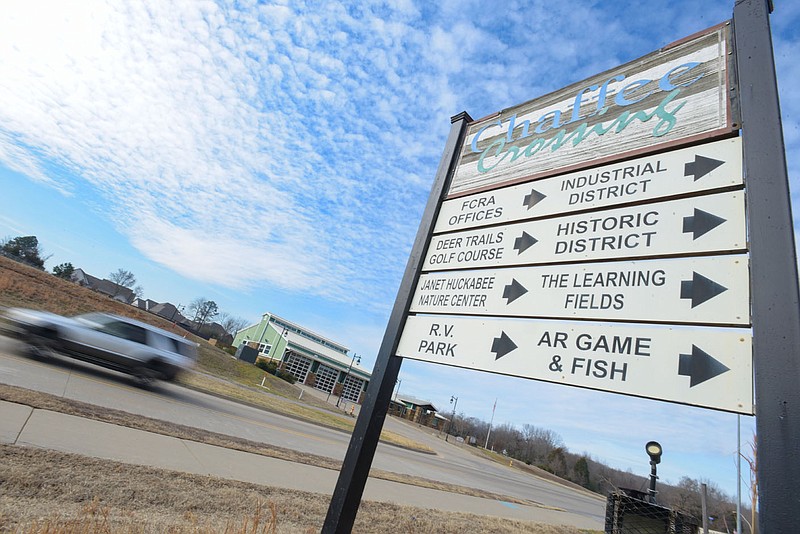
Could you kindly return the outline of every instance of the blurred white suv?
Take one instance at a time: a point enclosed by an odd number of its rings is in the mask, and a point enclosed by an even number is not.
[[[35,355],[43,355],[52,350],[76,358],[133,375],[141,386],[148,386],[156,379],[171,381],[183,370],[193,366],[197,359],[197,344],[172,333],[129,318],[97,312],[70,317],[66,317],[47,312],[12,307],[4,312],[2,329],[5,333],[24,342]]]

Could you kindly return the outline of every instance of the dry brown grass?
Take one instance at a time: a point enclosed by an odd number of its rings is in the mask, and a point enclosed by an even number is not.
[[[0,444],[0,531],[24,534],[109,533],[246,533],[305,534],[319,532],[330,500],[326,495],[282,489],[89,458],[77,455]],[[450,513],[384,503],[364,502],[360,508],[353,531],[357,533],[449,533],[478,532],[490,534],[522,533],[541,534],[580,534],[580,530],[570,527],[558,527],[462,513]]]
[[[94,405],[13,386],[0,384],[0,400],[91,419],[136,429],[245,452],[338,471],[341,467],[341,462],[327,457],[315,455],[226,435],[128,413],[123,411],[99,407]],[[510,497],[463,486],[453,485],[418,477],[374,469],[369,472],[371,477],[455,493],[524,504],[534,504]]]

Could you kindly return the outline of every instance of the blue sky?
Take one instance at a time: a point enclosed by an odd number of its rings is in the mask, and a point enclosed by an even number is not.
[[[99,277],[121,268],[133,271],[148,298],[185,305],[200,295],[216,301],[223,311],[254,321],[268,310],[322,333],[362,355],[364,367],[372,367],[453,116],[464,109],[476,119],[560,88],[636,58],[731,17],[733,1],[630,2],[505,2],[501,10],[479,1],[308,3],[158,1],[127,3],[88,1],[74,3],[13,1],[5,5],[0,32],[0,236],[36,235],[49,258],[47,268],[68,261]],[[586,452],[614,466],[647,475],[644,443],[654,438],[664,445],[661,479],[676,483],[682,475],[713,480],[729,493],[735,494],[736,415],[407,361],[401,371],[401,392],[429,399],[446,411],[455,394],[459,411],[488,421],[497,398],[496,423],[531,424],[555,430],[573,452]],[[800,4],[778,1],[772,24],[793,200],[797,200],[800,95],[790,89],[800,82]],[[743,418],[743,440],[751,437],[753,419]]]

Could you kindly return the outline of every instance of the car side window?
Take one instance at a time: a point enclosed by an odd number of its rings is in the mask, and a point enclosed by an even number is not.
[[[113,321],[105,324],[101,329],[103,331],[111,335],[142,344],[146,344],[146,330],[140,327],[120,321]]]
[[[177,343],[175,340],[151,331],[150,333],[151,339],[151,343],[154,347],[172,352],[177,352]]]

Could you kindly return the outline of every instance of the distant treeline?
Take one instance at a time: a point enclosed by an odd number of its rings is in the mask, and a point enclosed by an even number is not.
[[[561,437],[555,432],[528,424],[523,425],[521,429],[509,424],[492,427],[488,443],[489,448],[516,460],[532,465],[598,493],[605,495],[612,491],[622,488],[646,492],[649,486],[649,466],[642,476],[612,468],[592,458],[588,453],[576,454],[568,451]],[[701,489],[703,482],[707,485],[707,508],[713,529],[724,532],[732,532],[735,527],[735,500],[726,494],[713,482],[684,476],[676,485],[669,485],[659,481],[657,485],[657,499],[658,503],[692,515],[700,520],[702,516]],[[451,432],[478,446],[485,446],[489,423],[473,417],[466,417],[463,413],[455,415]],[[743,517],[750,517],[750,507],[741,509]],[[751,532],[743,521],[743,533]],[[644,462],[649,462],[642,448]],[[749,490],[743,489],[743,495],[749,495]],[[743,459],[744,469],[749,465]]]

